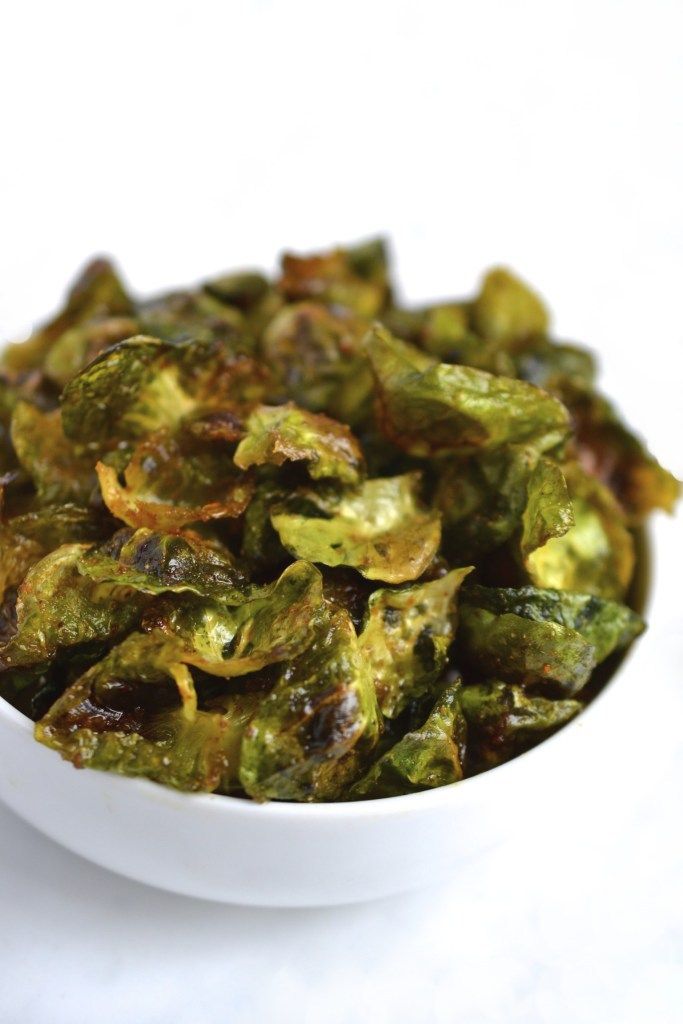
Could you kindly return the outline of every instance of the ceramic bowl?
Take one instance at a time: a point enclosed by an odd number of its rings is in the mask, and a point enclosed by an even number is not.
[[[181,793],[150,782],[91,770],[78,770],[32,738],[32,722],[0,698],[0,797],[21,817],[63,846],[112,871],[170,891],[222,902],[275,907],[296,907],[340,904],[382,897],[451,878],[460,868],[512,834],[520,834],[542,814],[548,828],[565,828],[570,842],[581,828],[582,800],[603,773],[606,739],[612,735],[616,705],[637,693],[647,644],[647,636],[628,653],[589,708],[550,739],[507,764],[454,785],[406,796],[341,804],[258,804],[234,797]],[[562,808],[553,819],[553,808]]]

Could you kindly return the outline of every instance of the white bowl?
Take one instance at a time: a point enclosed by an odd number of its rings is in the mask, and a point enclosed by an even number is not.
[[[584,800],[605,770],[605,752],[614,738],[614,713],[621,699],[632,700],[643,673],[637,644],[595,701],[581,715],[540,746],[498,768],[456,784],[412,795],[347,804],[260,804],[221,795],[181,793],[150,782],[92,770],[78,770],[33,739],[31,722],[0,698],[0,796],[18,815],[64,846],[117,873],[171,891],[223,902],[278,907],[334,905],[381,897],[445,880],[467,861],[482,854],[513,832],[538,826],[539,815],[549,828],[565,828],[568,842],[574,841],[582,820]]]

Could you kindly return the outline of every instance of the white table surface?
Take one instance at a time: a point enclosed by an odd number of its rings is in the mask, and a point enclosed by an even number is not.
[[[485,265],[504,260],[535,282],[554,308],[558,333],[590,344],[601,356],[604,385],[670,468],[683,476],[681,386],[683,17],[680,2],[587,0],[558,5],[541,0],[395,3],[153,3],[123,0],[112,9],[74,0],[48,5],[27,1],[5,14],[0,32],[0,341],[19,335],[57,303],[67,280],[92,252],[112,251],[135,288],[145,291],[246,263],[270,265],[283,244],[304,249],[384,231],[393,238],[401,283],[414,301],[469,290]],[[664,557],[646,638],[650,670],[638,699],[616,702],[613,730],[605,739],[605,771],[574,835],[546,830],[541,811],[534,835],[518,835],[440,889],[369,905],[321,911],[249,911],[174,897],[115,877],[60,849],[0,806],[0,1024],[190,1024],[400,1022],[487,1024],[674,1024],[683,1019],[683,710],[680,522],[661,519],[656,528]]]

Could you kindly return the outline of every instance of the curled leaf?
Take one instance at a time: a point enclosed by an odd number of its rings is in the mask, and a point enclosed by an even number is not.
[[[315,414],[299,408],[292,403],[281,406],[259,406],[250,414],[246,427],[246,436],[241,440],[234,457],[235,464],[244,470],[255,465],[272,464],[278,466],[287,461],[306,461],[311,478],[316,479],[335,478],[346,484],[357,484],[362,474],[363,456],[358,442],[348,427],[323,415]]]
[[[474,327],[481,336],[507,342],[526,337],[545,334],[549,325],[549,316],[541,299],[520,279],[504,268],[495,268],[486,274],[480,292],[472,306],[472,315]]]
[[[394,338],[381,326],[376,326],[366,341],[366,348],[375,378],[379,421],[388,438],[413,455],[426,456],[449,452],[466,454],[479,450],[492,450],[508,444],[531,444],[539,451],[546,451],[559,445],[569,434],[569,417],[566,409],[557,399],[525,382],[498,376],[471,367],[438,363],[406,343]]]
[[[227,603],[240,603],[245,600],[248,592],[248,582],[228,552],[216,544],[211,544],[189,532],[179,535],[156,532],[147,528],[134,529],[128,528],[117,531],[107,542],[83,552],[78,564],[79,571],[92,580],[128,586],[147,594],[174,593],[193,593],[199,596],[219,598]]]
[[[633,538],[627,527],[623,511],[609,490],[596,479],[587,475],[577,464],[566,464],[563,468],[571,499],[574,524],[561,535],[550,536],[546,542],[534,550],[527,550],[525,564],[530,579],[536,586],[579,591],[615,600],[622,600],[632,578],[635,562],[635,552]]]
[[[428,695],[445,666],[448,649],[454,637],[457,619],[456,596],[461,583],[472,569],[468,568],[454,570],[432,581],[403,589],[378,589],[370,596],[364,624],[359,640],[362,654],[369,667],[381,711],[386,717],[394,718],[412,701]]]
[[[353,567],[367,578],[392,583],[399,583],[417,579],[427,567],[438,550],[440,539],[440,517],[438,513],[424,509],[418,504],[417,493],[420,474],[407,474],[398,477],[369,480],[356,489],[338,493],[307,492],[295,501],[305,503],[305,512],[289,511],[286,504],[272,514],[271,521],[284,546],[298,557],[330,566],[345,565]]]
[[[229,792],[236,789],[240,743],[245,726],[254,712],[260,695],[250,694],[225,696],[221,710],[199,711],[189,715],[177,704],[177,676],[187,669],[174,660],[173,644],[145,634],[133,634],[70,687],[36,726],[36,738],[76,765],[143,777],[184,790]]]
[[[63,434],[60,411],[43,412],[28,402],[20,401],[14,409],[11,426],[11,437],[18,459],[34,483],[40,501],[44,503],[66,503],[87,504],[96,487],[93,459],[75,447]]]
[[[287,666],[275,688],[264,700],[245,732],[241,753],[240,780],[247,793],[258,801],[267,799],[315,801],[330,800],[341,798],[379,737],[380,723],[373,687],[352,623],[346,613],[338,611],[331,615],[308,650]]]
[[[94,582],[80,575],[78,568],[79,559],[87,549],[87,545],[67,543],[43,558],[29,570],[18,591],[17,604],[17,632],[0,650],[0,664],[4,667],[30,665],[50,659],[58,649],[97,640],[105,640],[127,632],[137,622],[146,599],[129,588]]]
[[[467,724],[460,705],[461,686],[458,682],[445,688],[421,728],[408,732],[373,764],[367,773],[351,789],[351,798],[379,798],[399,795],[450,784],[463,779],[467,732]]]
[[[164,532],[177,532],[192,523],[242,515],[253,493],[253,481],[237,471],[221,450],[188,450],[178,438],[161,432],[151,436],[136,447],[124,473],[125,485],[120,484],[115,467],[99,462],[96,467],[103,500],[113,515],[132,527],[146,527]]]
[[[176,603],[152,611],[146,621],[147,628],[155,628],[179,643],[179,660],[195,666],[212,675],[228,678],[254,672],[269,665],[297,657],[310,643],[324,609],[321,575],[315,567],[305,562],[297,562],[287,567],[276,582],[255,590],[253,596],[235,608],[219,600],[188,597]]]
[[[551,734],[582,710],[582,703],[571,699],[551,699],[536,695],[530,695],[520,686],[496,681],[462,687],[460,697],[462,709],[467,722],[469,739],[468,754],[476,771],[492,767],[533,746]]]

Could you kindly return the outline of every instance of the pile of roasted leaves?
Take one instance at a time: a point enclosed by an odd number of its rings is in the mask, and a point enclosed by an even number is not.
[[[383,244],[374,242],[313,256],[285,255],[276,281],[252,272],[229,274],[194,288],[142,301],[132,298],[107,260],[93,261],[73,287],[60,314],[2,355],[0,448],[2,488],[0,694],[35,721],[36,738],[77,765],[141,776],[178,788],[292,801],[329,801],[390,796],[451,783],[501,763],[538,743],[580,712],[606,670],[595,668],[638,636],[644,623],[628,605],[635,565],[634,535],[651,509],[672,509],[679,484],[647,451],[594,386],[594,360],[586,350],[550,339],[547,311],[538,296],[505,269],[488,272],[475,299],[402,309],[392,294]]]

